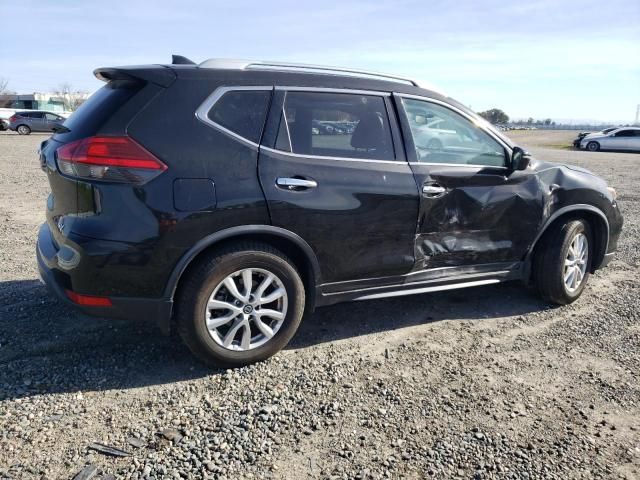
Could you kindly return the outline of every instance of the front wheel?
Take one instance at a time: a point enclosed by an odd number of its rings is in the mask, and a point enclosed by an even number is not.
[[[23,135],[28,135],[31,133],[31,129],[26,125],[19,125],[17,128],[17,130],[18,134]]]
[[[592,141],[587,144],[587,149],[590,151],[594,152],[599,151],[600,147],[599,143],[597,142]]]
[[[303,315],[305,303],[305,291],[301,278],[293,264],[284,254],[268,245],[259,243],[247,243],[206,256],[197,267],[189,273],[179,293],[177,301],[177,321],[179,334],[195,356],[210,366],[234,367],[250,364],[270,357],[286,346],[297,330]]]
[[[565,305],[573,302],[582,294],[588,280],[593,252],[591,231],[588,223],[582,220],[569,220],[569,221],[552,226],[550,231],[544,236],[541,244],[537,250],[534,259],[533,271],[535,284],[541,296],[547,301],[561,305]]]

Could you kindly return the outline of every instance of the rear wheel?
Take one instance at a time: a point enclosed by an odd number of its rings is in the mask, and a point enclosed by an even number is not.
[[[180,290],[177,302],[177,316],[178,330],[183,340],[194,354],[208,366],[241,366],[266,359],[282,349],[295,334],[302,318],[305,302],[305,293],[302,281],[292,262],[278,250],[262,243],[249,243],[206,256],[200,265],[190,272]]]
[[[598,142],[592,141],[587,144],[587,149],[594,152],[599,150],[600,148],[600,146]]]
[[[26,125],[19,125],[17,128],[17,130],[18,134],[23,135],[29,135],[31,132],[31,128]]]
[[[551,231],[546,234],[534,257],[534,278],[537,289],[545,300],[562,305],[573,303],[582,293],[588,280],[593,249],[591,240],[592,236],[588,223],[582,220],[570,220],[551,227]]]

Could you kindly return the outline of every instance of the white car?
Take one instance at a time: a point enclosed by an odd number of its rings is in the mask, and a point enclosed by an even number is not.
[[[640,152],[640,127],[620,127],[607,133],[601,132],[590,134],[584,137],[580,142],[580,148],[591,151],[608,150],[617,150],[636,151]]]

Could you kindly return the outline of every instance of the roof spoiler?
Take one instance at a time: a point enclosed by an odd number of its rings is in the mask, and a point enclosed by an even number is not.
[[[172,60],[171,64],[176,65],[196,65],[196,63],[188,58],[180,55],[174,55],[176,54],[172,55]]]
[[[174,82],[176,75],[172,69],[158,65],[151,66],[141,66],[98,68],[93,72],[97,79],[107,82],[118,80],[134,82],[149,82],[166,88]]]

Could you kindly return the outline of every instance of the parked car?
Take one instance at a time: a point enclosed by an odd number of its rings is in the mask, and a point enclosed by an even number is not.
[[[155,65],[96,69],[96,76],[107,83],[63,123],[65,128],[41,144],[40,161],[52,188],[37,243],[37,259],[41,276],[54,293],[83,312],[103,317],[156,320],[165,334],[175,328],[195,355],[210,365],[241,365],[265,359],[286,346],[305,315],[322,305],[440,291],[517,280],[534,285],[547,302],[568,305],[582,294],[590,273],[607,265],[616,251],[622,220],[613,189],[602,179],[584,169],[533,159],[517,145],[460,103],[401,77],[335,68],[273,63],[214,60],[188,65],[182,58],[180,67]],[[433,149],[421,139],[431,120],[461,140]],[[353,132],[339,135],[313,135],[319,121],[329,117],[354,123]]]
[[[576,148],[580,148],[580,143],[582,139],[588,135],[594,134],[595,133],[606,134],[620,127],[610,127],[602,130],[598,132],[594,132],[588,131],[579,132],[577,137],[576,138],[573,142],[573,146]]]
[[[586,149],[590,151],[609,150],[615,150],[636,151],[640,152],[640,127],[621,127],[605,132],[590,134],[581,139],[580,144],[580,149]]]
[[[8,130],[9,126],[8,121],[3,120],[5,119],[0,119],[0,131],[3,131]]]
[[[50,132],[54,131],[62,125],[66,118],[54,113],[42,111],[23,111],[17,112],[9,118],[9,129],[17,132],[21,135],[28,135],[32,132]]]

